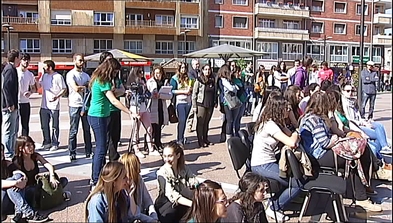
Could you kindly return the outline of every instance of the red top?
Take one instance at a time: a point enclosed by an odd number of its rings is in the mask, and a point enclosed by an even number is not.
[[[321,81],[325,80],[329,80],[332,81],[333,79],[333,71],[329,68],[325,69],[323,69],[319,70],[318,75],[318,76],[320,80]]]

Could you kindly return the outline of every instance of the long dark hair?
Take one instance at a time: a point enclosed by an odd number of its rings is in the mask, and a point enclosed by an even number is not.
[[[185,169],[185,157],[183,148],[180,144],[175,141],[171,141],[173,142],[169,142],[165,147],[167,147],[173,149],[173,150],[176,155],[179,154],[180,154],[180,156],[177,162],[177,166],[174,168],[176,168],[178,172]]]
[[[13,159],[14,163],[19,169],[24,168],[24,160],[23,162],[24,154],[24,150],[23,150],[27,143],[31,143],[35,150],[35,143],[33,139],[29,136],[19,136],[18,138],[17,136],[15,147],[15,155]],[[35,151],[31,156],[31,158],[32,160],[36,160],[37,154]]]
[[[282,96],[281,95],[277,95],[270,98],[269,98],[268,102],[265,106],[260,119],[259,119],[255,125],[255,132],[259,131],[259,130],[267,121],[271,120],[274,122],[281,128],[285,126],[285,120],[286,116],[284,111],[289,108],[288,107],[288,103],[286,99]]]
[[[1,161],[1,179],[5,179],[9,177],[9,174],[7,170],[7,160],[3,159]],[[4,153],[5,147],[2,143],[1,145],[1,149],[2,153]]]
[[[240,200],[240,205],[242,209],[245,214],[247,221],[245,222],[254,222],[255,217],[260,211],[256,206],[257,201],[256,201],[254,197],[255,193],[261,186],[261,184],[263,188],[265,185],[266,179],[260,175],[252,172],[247,172],[247,173],[243,175],[239,182],[239,192],[232,197],[229,201],[231,203],[235,201],[236,200]]]
[[[299,92],[301,92],[301,88],[299,86],[295,85],[290,85],[284,93],[284,97],[286,98],[290,105],[294,114],[295,118],[298,120],[300,116],[299,109],[298,104],[299,106],[300,101],[296,94]]]
[[[135,66],[133,67],[132,67],[129,73],[126,83],[125,87],[128,89],[129,89],[132,83],[139,83],[144,79],[140,77],[141,69],[140,67]]]
[[[202,66],[201,70],[202,71],[200,76],[199,74],[199,77],[198,77],[201,83],[205,84],[210,80],[208,79],[212,78],[212,70],[209,64],[206,64]],[[204,67],[209,67],[209,76],[206,76],[203,74],[203,70],[206,68]]]
[[[320,117],[324,120],[326,125],[330,128],[331,127],[331,123],[329,117],[328,119],[329,110],[331,109],[329,103],[326,103],[330,100],[327,94],[322,92],[315,92],[311,97],[308,103],[305,113],[306,114],[310,113],[316,115]]]
[[[269,97],[272,92],[275,91],[279,92],[281,95],[281,89],[279,87],[275,86],[267,86],[264,92],[262,100],[262,107],[266,105],[264,104],[266,104]]]
[[[112,83],[117,73],[118,72],[116,71],[121,69],[121,65],[117,59],[113,58],[110,58],[106,60],[96,68],[92,75],[92,77],[89,86],[91,89],[93,82],[94,84],[95,80],[99,81],[101,84],[106,83]]]
[[[188,74],[188,67],[186,63],[182,62],[178,63],[177,71],[178,79],[179,83],[184,86],[188,84],[189,79]],[[185,72],[183,73],[180,72],[183,65],[185,66]]]

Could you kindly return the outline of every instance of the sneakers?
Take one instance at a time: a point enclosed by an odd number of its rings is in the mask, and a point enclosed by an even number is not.
[[[69,191],[64,191],[62,195],[63,195],[64,201],[70,201],[71,199],[71,195],[73,194]]]
[[[381,205],[377,204],[373,204],[370,200],[364,200],[362,201],[356,201],[356,205],[361,207],[367,211],[374,212],[381,212],[382,210],[382,209]]]
[[[382,148],[380,152],[382,154],[387,155],[391,155],[392,153],[392,149],[388,146],[386,146]]]
[[[50,144],[47,144],[43,145],[37,148],[37,150],[47,150],[51,148],[53,146]]]
[[[15,213],[14,217],[12,218],[12,222],[17,223],[22,222],[26,222],[25,218],[24,220],[23,218],[23,214],[21,213]]]
[[[43,216],[38,213],[39,212],[33,212],[35,213],[31,215],[26,217],[26,220],[29,222],[38,222],[36,223],[44,222],[48,221],[49,218],[47,216]]]
[[[273,219],[275,219],[275,215],[274,212],[276,212],[277,220],[278,222],[282,222],[289,221],[289,217],[283,214],[282,212],[278,211],[273,211],[271,206],[268,206],[266,212],[265,210],[266,216],[267,216]]]
[[[70,155],[70,162],[76,161],[76,155]]]
[[[50,151],[57,151],[59,147],[54,145],[50,148]]]
[[[154,151],[149,151],[149,154],[147,155],[154,156],[161,156],[161,154],[156,150],[152,150]]]

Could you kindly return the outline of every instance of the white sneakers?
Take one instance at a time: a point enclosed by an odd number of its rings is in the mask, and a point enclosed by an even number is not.
[[[380,204],[377,204],[373,203],[369,200],[365,200],[361,201],[356,201],[356,205],[361,207],[365,209],[366,211],[375,212],[381,212],[382,210],[382,208]]]
[[[391,155],[392,153],[392,149],[388,146],[386,146],[382,148],[380,152],[382,154],[387,155]]]

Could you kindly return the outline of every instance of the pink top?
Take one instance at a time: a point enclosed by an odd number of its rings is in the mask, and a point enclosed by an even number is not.
[[[320,80],[321,81],[325,80],[329,80],[332,81],[333,79],[333,71],[329,68],[325,69],[323,69],[319,70],[318,75],[318,76]]]

